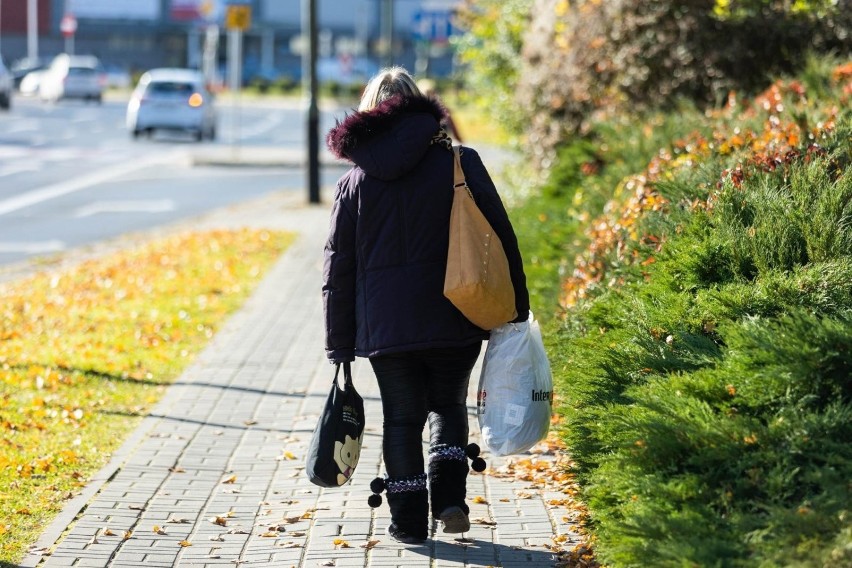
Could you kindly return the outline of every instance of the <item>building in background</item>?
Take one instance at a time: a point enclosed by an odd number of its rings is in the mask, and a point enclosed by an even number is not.
[[[158,66],[183,66],[202,68],[205,40],[212,25],[221,28],[228,0],[37,0],[39,17],[39,56],[49,56],[65,51],[69,44],[59,28],[64,15],[72,14],[77,24],[73,39],[74,53],[96,55],[107,65],[120,66],[132,72]],[[377,70],[385,58],[385,44],[382,40],[382,20],[384,0],[318,0],[319,38],[319,78],[344,82],[357,81]],[[246,0],[252,11],[252,26],[244,35],[243,64],[245,82],[257,78],[274,79],[283,75],[298,80],[301,74],[301,0]],[[392,61],[424,74],[444,76],[452,72],[452,58],[447,39],[452,32],[451,13],[460,0],[393,0],[394,37]],[[0,0],[0,52],[8,62],[27,55],[27,0]],[[215,56],[218,69],[225,63],[224,41],[219,41]]]

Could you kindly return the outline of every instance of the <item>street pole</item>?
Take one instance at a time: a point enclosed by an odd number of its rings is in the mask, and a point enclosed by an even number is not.
[[[303,89],[308,92],[307,132],[308,180],[308,191],[309,203],[316,204],[320,203],[319,168],[319,114],[317,100],[318,91],[316,70],[317,64],[318,31],[317,6],[317,0],[302,0],[302,21],[303,37],[307,35],[306,49],[303,53]]]
[[[384,47],[383,67],[391,67],[393,64],[393,47],[394,5],[393,0],[382,0],[381,29],[381,33],[382,43]]]
[[[27,11],[27,55],[32,61],[38,57],[38,11],[37,0],[28,0]]]
[[[237,148],[239,144],[240,136],[241,118],[240,97],[242,78],[242,31],[238,29],[233,29],[228,32],[229,83],[229,86],[233,99],[232,145]]]

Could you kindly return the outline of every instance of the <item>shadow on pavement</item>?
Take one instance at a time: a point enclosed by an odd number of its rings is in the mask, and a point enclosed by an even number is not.
[[[406,550],[412,553],[430,557],[436,561],[463,562],[465,566],[488,566],[509,568],[510,567],[530,566],[539,567],[552,566],[556,561],[555,555],[546,549],[523,548],[504,545],[477,539],[457,538],[452,541],[440,540],[427,541],[425,545],[407,547]]]

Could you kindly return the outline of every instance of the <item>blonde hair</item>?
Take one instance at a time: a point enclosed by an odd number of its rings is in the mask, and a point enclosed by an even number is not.
[[[359,104],[358,111],[367,111],[374,108],[383,101],[395,95],[403,95],[411,97],[420,97],[424,96],[412,77],[405,68],[397,66],[382,70],[369,81],[365,89]]]

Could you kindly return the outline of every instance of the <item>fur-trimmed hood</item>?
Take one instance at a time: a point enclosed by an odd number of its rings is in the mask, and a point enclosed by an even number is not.
[[[350,161],[361,168],[369,175],[385,180],[396,179],[416,165],[429,148],[433,136],[437,134],[447,114],[446,109],[435,98],[395,96],[384,101],[372,110],[355,113],[338,122],[329,132],[326,138],[327,146],[336,157]]]

